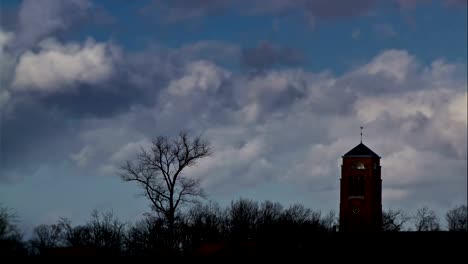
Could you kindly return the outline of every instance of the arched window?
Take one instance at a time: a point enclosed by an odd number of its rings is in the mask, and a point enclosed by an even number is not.
[[[350,176],[349,179],[349,196],[364,196],[364,176],[358,175],[360,176]]]
[[[359,162],[354,162],[352,165],[352,169],[359,170],[364,170],[366,169],[363,163]]]

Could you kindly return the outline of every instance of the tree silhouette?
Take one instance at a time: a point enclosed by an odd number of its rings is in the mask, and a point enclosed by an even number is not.
[[[228,226],[231,238],[235,240],[241,240],[252,239],[256,233],[255,231],[258,219],[258,203],[255,201],[241,198],[239,200],[231,202],[230,206],[227,210],[228,222]]]
[[[450,210],[446,213],[446,218],[448,226],[449,231],[462,231],[467,232],[468,230],[468,212],[467,207],[466,205],[462,205],[454,208]]]
[[[127,161],[126,165],[121,167],[121,178],[125,181],[132,181],[137,182],[144,191],[144,195],[150,200],[153,210],[159,215],[165,218],[167,221],[170,234],[174,236],[176,216],[181,204],[195,202],[197,197],[202,197],[203,193],[197,179],[187,177],[182,173],[185,168],[195,165],[198,160],[212,154],[210,144],[199,137],[192,138],[186,133],[180,133],[176,139],[171,140],[166,137],[159,137],[153,141],[150,150],[141,149],[137,156],[136,161]]]
[[[172,247],[171,241],[169,241],[168,229],[164,219],[157,216],[147,215],[144,219],[137,221],[128,231],[125,245],[128,255],[143,256],[162,254],[167,249]]]
[[[30,242],[31,248],[33,250],[32,254],[43,254],[45,250],[52,248],[57,248],[55,247],[63,246],[64,238],[64,234],[65,226],[59,222],[58,224],[47,225],[45,224],[40,225],[34,228],[33,232],[33,236]]]
[[[197,204],[191,208],[185,215],[185,221],[181,231],[183,239],[184,250],[192,251],[197,249],[200,245],[208,243],[217,243],[223,240],[223,232],[226,228],[226,222],[225,211],[221,209],[217,203],[211,202],[207,204]]]
[[[382,214],[382,230],[385,231],[389,232],[402,231],[404,224],[408,222],[411,218],[411,217],[401,210],[394,210],[390,209],[387,211],[383,211]]]
[[[423,207],[419,209],[418,209],[416,213],[413,218],[414,224],[415,222],[415,227],[417,231],[437,231],[441,228],[440,227],[439,221],[434,211],[429,209],[428,207]]]
[[[20,235],[18,228],[16,224],[17,220],[17,215],[7,208],[1,207],[0,210],[0,239],[17,239],[21,236]]]
[[[0,207],[0,255],[18,255],[25,254],[26,249],[24,244],[22,241],[22,236],[17,226],[18,216],[8,208]]]
[[[274,236],[277,231],[279,221],[282,215],[283,209],[282,205],[280,203],[268,201],[266,201],[261,204],[259,211],[257,223],[258,223],[258,232],[260,237],[266,239],[270,239],[270,237]]]

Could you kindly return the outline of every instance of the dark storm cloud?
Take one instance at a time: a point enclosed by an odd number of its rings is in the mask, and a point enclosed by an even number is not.
[[[72,7],[53,7],[51,13],[38,16],[48,21],[58,21],[64,25],[44,24],[37,33],[24,30],[7,36],[16,36],[30,47],[16,58],[6,50],[7,58],[13,57],[14,80],[5,82],[8,97],[0,93],[10,104],[2,122],[1,170],[0,182],[17,182],[46,166],[53,170],[65,163],[70,166],[66,173],[81,175],[116,175],[116,170],[125,160],[133,158],[141,146],[147,147],[156,135],[176,135],[181,129],[201,134],[213,144],[215,155],[187,171],[191,175],[202,178],[204,186],[211,192],[230,190],[233,194],[246,187],[255,187],[267,183],[296,185],[313,192],[317,190],[338,190],[339,157],[358,143],[358,127],[364,123],[369,134],[368,145],[383,157],[386,201],[407,202],[409,192],[416,193],[411,199],[420,199],[441,173],[448,171],[455,173],[445,175],[450,183],[439,192],[460,196],[463,190],[451,188],[464,182],[459,178],[466,164],[466,74],[456,75],[459,65],[436,61],[429,65],[421,65],[414,56],[403,50],[387,50],[375,55],[369,62],[337,76],[324,72],[315,73],[296,67],[304,63],[303,54],[299,51],[265,42],[253,47],[242,49],[234,44],[218,41],[202,41],[177,48],[154,46],[139,52],[128,52],[110,43],[90,40],[80,43],[49,39],[47,43],[37,44],[44,38],[65,31],[87,16],[87,7],[83,9],[84,16],[66,18],[53,10],[71,10],[86,2],[65,2]],[[373,7],[373,1],[336,2],[332,5],[325,1],[270,1],[236,2],[198,1],[189,3],[178,1],[165,4],[188,16],[177,19],[216,14],[233,5],[250,14],[268,13],[280,15],[299,10],[319,19],[364,15]],[[232,71],[221,62],[236,59],[255,71]],[[35,19],[19,23],[31,27]],[[25,1],[26,11],[35,5]],[[50,0],[50,5],[62,5]]]
[[[114,80],[108,84],[103,85],[98,89],[89,85],[82,85],[78,87],[76,92],[68,93],[57,93],[42,97],[42,102],[50,108],[54,108],[61,109],[67,117],[71,118],[90,117],[104,118],[118,114],[127,111],[130,106],[134,104],[148,105],[153,103],[157,93],[156,89],[151,90],[135,89],[132,85],[127,82],[119,82],[119,80]]]
[[[80,175],[103,175],[116,176],[118,167],[128,159],[132,159],[141,146],[148,147],[155,136],[176,134],[181,130],[188,130],[204,136],[213,144],[215,155],[185,172],[201,179],[209,193],[229,192],[233,195],[241,189],[254,187],[269,183],[291,185],[312,193],[318,190],[336,191],[338,187],[339,157],[358,143],[358,127],[365,123],[368,145],[383,157],[385,206],[409,203],[408,199],[417,200],[426,199],[424,193],[435,185],[438,174],[449,171],[455,174],[446,174],[448,185],[441,185],[440,193],[450,193],[451,197],[460,197],[464,190],[452,188],[463,183],[459,176],[466,167],[466,93],[466,80],[456,74],[457,66],[438,61],[422,67],[410,53],[400,50],[387,50],[377,55],[367,63],[338,76],[327,73],[314,73],[299,69],[267,69],[257,72],[233,72],[212,61],[195,56],[176,56],[177,50],[151,49],[137,53],[122,53],[122,59],[113,61],[113,75],[94,85],[79,85],[70,90],[52,90],[40,96],[32,96],[36,91],[12,92],[12,100],[19,107],[4,121],[2,173],[0,177],[2,182],[11,182],[32,174],[43,166],[55,167],[64,162],[73,165],[69,173]],[[431,203],[437,203],[443,200],[433,196]]]
[[[25,0],[21,4],[19,11],[18,18],[16,45],[25,48],[35,43],[40,39],[58,32],[67,30],[76,23],[90,18],[89,15],[89,11],[92,5],[90,1],[86,0],[68,0],[64,1],[56,0],[47,0],[43,1]]]
[[[75,139],[77,134],[76,125],[78,120],[70,118],[63,113],[39,102],[33,101],[29,98],[23,98],[22,102],[12,115],[4,115],[2,121],[1,151],[2,155],[1,160],[0,181],[7,180],[13,175],[17,175],[18,179],[26,176],[31,175],[39,169],[41,165],[54,164],[58,165],[78,143]]]
[[[183,67],[185,62],[173,56],[168,56],[166,52],[162,51],[155,51],[151,49],[136,53],[130,53],[122,54],[122,59],[115,62],[114,67],[114,71],[111,78],[97,85],[83,84],[76,87],[76,91],[58,93],[54,93],[43,97],[43,102],[47,105],[61,109],[67,113],[70,117],[87,117],[106,118],[126,112],[134,105],[149,106],[153,105],[160,93],[168,84],[170,80],[182,74],[179,69]]]
[[[220,115],[235,105],[231,99],[229,85],[222,75],[220,85],[226,89],[212,89],[205,94],[193,93],[191,97],[173,98],[166,93],[169,85],[187,75],[197,78],[197,64],[190,66],[190,58],[198,57],[199,44],[194,50],[188,46],[182,47],[182,54],[175,50],[151,48],[137,53],[119,53],[120,59],[111,60],[108,68],[112,69],[108,77],[94,83],[86,83],[86,78],[75,82],[64,82],[61,78],[47,77],[56,81],[42,82],[39,88],[34,80],[29,81],[27,86],[19,91],[9,82],[5,82],[10,93],[8,107],[9,111],[5,112],[2,122],[1,169],[0,177],[2,182],[16,182],[22,177],[32,174],[43,165],[58,163],[65,161],[80,162],[84,164],[82,169],[90,174],[98,174],[99,163],[107,160],[97,154],[118,152],[120,146],[130,140],[138,140],[143,135],[170,134],[179,129],[181,124],[186,124],[187,129],[197,123],[188,113],[199,116],[206,115],[221,122],[227,122],[224,118],[214,116],[213,111]],[[115,139],[115,143],[107,144],[91,151],[83,150],[83,141],[96,140],[96,146],[111,138]],[[49,65],[39,49],[36,63],[44,68]],[[179,106],[168,115],[164,109],[166,103],[171,102]],[[115,131],[126,130],[128,125],[136,130],[122,135],[112,135]],[[208,65],[206,75],[210,76],[210,70],[217,68],[199,59],[201,65]],[[82,50],[75,48],[77,52],[90,52],[95,49],[82,46]],[[157,121],[151,109],[161,112]],[[73,81],[73,75],[66,71],[66,66],[63,73]],[[118,123],[108,123],[103,120],[122,120]],[[80,60],[68,60],[69,65]],[[59,88],[47,87],[48,83]],[[100,54],[100,56],[112,56],[112,54]],[[106,131],[106,123],[111,129]],[[195,86],[187,89],[199,89]],[[94,46],[106,44],[98,43]],[[94,131],[87,134],[87,130]]]
[[[246,65],[255,69],[264,69],[269,68],[275,66],[295,66],[305,62],[304,54],[301,51],[286,47],[277,46],[272,43],[266,42],[260,42],[257,47],[251,48],[244,48],[242,52],[242,62]]]

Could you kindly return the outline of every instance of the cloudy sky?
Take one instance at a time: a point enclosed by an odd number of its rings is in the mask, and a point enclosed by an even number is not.
[[[158,135],[173,136],[184,130],[203,137],[212,143],[214,155],[186,171],[187,175],[200,178],[208,197],[225,205],[239,197],[277,201],[286,204],[298,202],[320,211],[338,210],[341,156],[359,143],[359,126],[364,125],[364,143],[382,157],[383,207],[411,211],[424,205],[436,210],[442,218],[447,209],[467,202],[467,0],[361,0],[351,1],[329,0],[226,0],[156,1],[27,0],[23,1],[1,0],[0,49],[0,203],[16,210],[25,228],[41,223],[52,223],[62,216],[79,223],[87,219],[92,209],[113,210],[121,219],[134,220],[150,209],[136,186],[120,181],[116,169]]]

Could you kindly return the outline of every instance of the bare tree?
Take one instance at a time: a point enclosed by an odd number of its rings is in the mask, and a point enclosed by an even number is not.
[[[15,212],[10,209],[4,207],[0,205],[0,256],[17,255],[21,255],[26,253],[26,249],[24,244],[22,240],[22,235],[17,225],[18,221],[18,217]]]
[[[383,231],[391,231],[389,232],[401,231],[405,223],[407,223],[411,218],[411,217],[401,210],[394,210],[390,209],[387,211],[383,211],[382,214],[382,220],[383,228],[382,226]]]
[[[21,235],[19,230],[16,224],[17,224],[18,220],[18,216],[11,209],[4,207],[0,207],[0,240],[12,239],[13,240],[21,240]]]
[[[34,254],[42,254],[44,250],[57,247],[62,246],[62,242],[64,237],[63,233],[65,228],[61,223],[49,225],[43,224],[38,226],[34,228],[33,232],[33,236],[30,242]]]
[[[211,202],[203,205],[202,204],[198,204],[190,209],[187,213],[186,218],[185,234],[187,239],[185,247],[186,249],[191,247],[193,249],[203,243],[218,242],[222,240],[222,233],[225,222],[225,211],[222,211],[219,205],[215,202]]]
[[[276,202],[274,203],[270,201],[267,200],[262,203],[259,210],[259,217],[258,222],[262,227],[269,226],[270,226],[278,222],[281,216],[283,211],[283,207],[280,203]]]
[[[144,195],[150,200],[153,210],[159,215],[163,216],[168,222],[170,232],[173,233],[177,213],[180,205],[187,203],[195,202],[197,197],[203,197],[203,193],[198,180],[187,177],[181,173],[186,168],[195,165],[198,160],[211,155],[212,153],[209,143],[198,137],[191,139],[187,133],[180,133],[176,139],[171,140],[166,137],[159,137],[153,141],[150,150],[141,149],[137,156],[136,161],[128,161],[121,169],[121,178],[125,181],[132,181],[137,182],[144,191]]]
[[[338,223],[338,218],[336,212],[333,210],[331,210],[331,211],[321,219],[321,223],[328,231],[332,231],[332,232],[336,231]]]
[[[419,209],[418,209],[413,219],[414,219],[415,227],[417,231],[437,231],[441,228],[440,227],[439,221],[434,211],[427,208],[427,207],[423,207]]]
[[[310,220],[313,221],[319,222],[321,216],[321,212],[315,212],[309,209],[310,208],[306,208],[301,204],[297,203],[290,206],[290,207],[283,211],[282,220],[283,222],[297,224],[301,224],[305,223]]]
[[[162,254],[167,250],[171,250],[173,245],[169,239],[167,227],[165,224],[165,219],[147,213],[145,218],[138,221],[128,229],[126,241],[126,246],[127,254],[132,255],[142,256]]]
[[[120,253],[123,249],[124,240],[125,236],[125,223],[118,220],[116,216],[114,216],[113,212],[106,212],[100,214],[97,210],[93,210],[91,214],[92,219],[87,225],[89,232],[89,237],[91,242],[94,247],[101,249],[108,250],[108,252],[116,254]]]
[[[447,212],[446,217],[447,222],[449,231],[463,231],[467,232],[468,230],[468,212],[467,207],[466,205],[462,205],[452,209]]]

